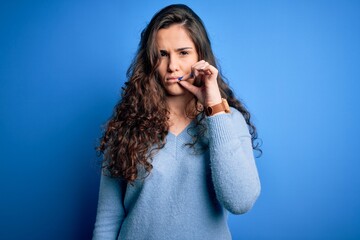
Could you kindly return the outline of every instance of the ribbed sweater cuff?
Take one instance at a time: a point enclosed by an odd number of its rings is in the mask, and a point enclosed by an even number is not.
[[[233,130],[231,118],[231,114],[221,114],[209,117],[206,118],[208,126],[209,131],[209,135],[211,139],[210,142],[215,146],[226,144],[230,143],[233,139],[234,134],[233,136],[232,132]]]

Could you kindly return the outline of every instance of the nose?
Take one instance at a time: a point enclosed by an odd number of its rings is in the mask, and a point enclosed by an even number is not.
[[[169,56],[168,69],[169,72],[174,72],[179,70],[179,62],[177,58],[175,57],[177,56]]]

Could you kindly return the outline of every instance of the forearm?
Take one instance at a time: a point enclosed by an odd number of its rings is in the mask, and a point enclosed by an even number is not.
[[[254,159],[251,141],[251,137],[247,129],[245,121],[239,112],[235,112],[231,114],[221,114],[207,118],[209,130],[209,141],[212,178],[216,194],[219,201],[226,209],[235,214],[240,214],[246,212],[252,207],[260,193],[260,183]]]

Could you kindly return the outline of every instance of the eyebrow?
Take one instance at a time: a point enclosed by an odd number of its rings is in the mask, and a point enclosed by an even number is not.
[[[179,48],[175,50],[177,52],[185,50],[192,49],[192,47],[181,47],[183,48]],[[169,51],[165,50],[160,49],[161,52],[167,52]]]
[[[177,51],[181,51],[189,49],[192,49],[192,47],[182,47],[184,48],[179,48],[175,50]]]

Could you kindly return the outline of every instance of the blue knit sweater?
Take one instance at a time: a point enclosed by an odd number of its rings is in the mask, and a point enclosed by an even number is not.
[[[192,142],[191,134],[198,130],[193,121],[178,136],[168,133],[165,147],[159,151],[152,161],[153,168],[148,178],[136,180],[134,187],[112,177],[101,176],[98,207],[93,239],[167,240],[171,239],[192,240],[202,239],[211,240],[221,240],[232,239],[227,223],[227,211],[236,214],[241,214],[251,209],[260,192],[260,184],[251,146],[251,138],[245,121],[241,113],[233,108],[231,114],[221,114],[205,118],[207,132],[194,149],[184,144]],[[208,146],[207,150],[201,151],[200,146]]]

